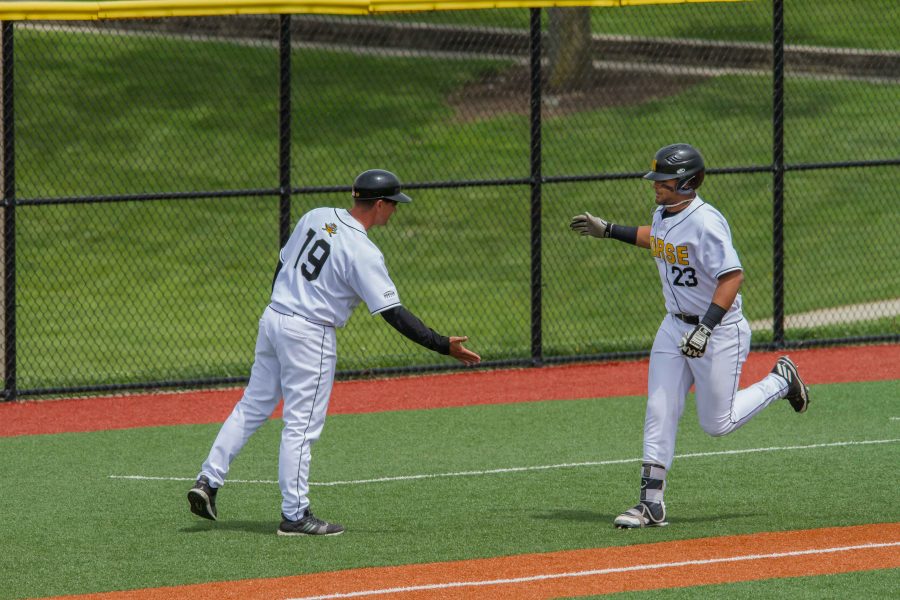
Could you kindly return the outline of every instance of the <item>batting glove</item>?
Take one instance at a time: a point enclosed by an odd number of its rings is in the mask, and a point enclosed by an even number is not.
[[[704,355],[712,329],[701,323],[696,326],[691,332],[684,335],[679,344],[679,348],[683,354],[690,358],[699,358]]]
[[[583,236],[591,236],[599,238],[603,238],[610,237],[611,225],[610,223],[598,217],[594,217],[589,213],[585,212],[572,218],[570,225],[571,229]]]

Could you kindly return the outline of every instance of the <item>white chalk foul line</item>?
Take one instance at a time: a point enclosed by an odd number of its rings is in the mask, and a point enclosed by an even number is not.
[[[504,468],[485,470],[421,474],[341,481],[321,482],[310,482],[310,486],[341,486],[454,477],[477,476],[570,468],[590,467],[641,462],[643,458],[630,458],[613,460]],[[900,439],[886,439],[837,442],[806,445],[756,448],[684,454],[676,455],[677,459],[707,457],[769,452],[805,450],[832,447],[898,443]],[[108,475],[112,479],[159,481],[194,481],[194,478],[184,477],[168,477],[133,475]],[[279,484],[275,480],[250,480],[228,479],[228,483],[263,484]]]
[[[644,564],[624,567],[537,575],[524,577],[475,581],[462,581],[380,589],[293,598],[287,600],[327,600],[345,598],[456,588],[525,583],[548,580],[567,578],[597,576],[609,574],[711,564],[736,562],[843,552],[900,546],[900,541],[895,542],[877,543],[766,554],[743,555],[719,558],[663,563]]]

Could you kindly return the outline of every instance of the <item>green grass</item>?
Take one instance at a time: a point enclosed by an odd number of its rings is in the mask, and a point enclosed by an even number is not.
[[[317,482],[626,459],[635,463],[328,487],[312,486],[311,500],[318,514],[344,523],[348,532],[339,538],[294,540],[275,536],[281,495],[276,484],[228,484],[218,495],[220,522],[210,523],[191,516],[184,497],[190,482],[111,480],[109,474],[193,478],[219,429],[216,424],[8,438],[0,439],[0,481],[3,485],[0,508],[10,518],[0,532],[1,599],[300,574],[349,568],[464,559],[759,532],[900,521],[894,487],[896,443],[834,447],[675,459],[667,493],[671,524],[668,528],[624,533],[611,527],[611,518],[636,500],[644,402],[639,396],[356,415],[331,416],[314,454],[310,481]],[[900,381],[812,386],[814,401],[807,415],[796,416],[784,402],[775,403],[737,433],[713,439],[700,430],[691,400],[683,418],[676,453],[683,454],[899,438],[895,413]],[[276,480],[280,421],[272,421],[251,438],[229,473],[232,480]],[[886,591],[891,581],[865,575],[873,589]],[[847,577],[845,598],[858,580]],[[726,585],[723,597],[741,597],[739,588],[732,594]]]
[[[20,207],[17,219],[18,387],[25,388],[247,375],[258,316],[265,306],[277,253],[277,199],[262,197],[166,203]],[[157,38],[76,35],[17,31],[18,194],[20,198],[160,191],[277,187],[277,58],[275,48]],[[479,120],[459,119],[447,99],[465,83],[510,67],[501,62],[354,55],[305,49],[295,53],[293,165],[296,185],[347,185],[360,170],[383,165],[410,182],[528,177],[528,117],[501,113]],[[473,347],[488,361],[530,356],[530,198],[527,186],[413,191],[415,203],[400,210],[389,228],[370,232],[381,248],[404,303],[440,333],[471,335]],[[571,215],[585,210],[622,223],[647,223],[654,205],[646,181],[546,185],[543,194],[543,349],[548,356],[648,348],[663,311],[656,271],[646,254],[629,247],[576,238],[566,227]],[[770,78],[735,75],[710,79],[672,97],[544,119],[544,176],[644,170],[655,147],[686,137],[703,150],[710,167],[769,164],[771,151]],[[787,313],[897,297],[900,268],[900,215],[886,199],[893,193],[896,168],[788,173],[786,179]],[[787,160],[796,163],[900,156],[900,114],[883,109],[900,102],[900,87],[847,81],[791,79],[787,87]],[[757,175],[708,176],[702,194],[728,217],[746,271],[745,312],[752,319],[771,316],[771,176]],[[340,334],[339,369],[362,369],[451,361],[422,350],[361,309]],[[344,193],[297,197],[293,217],[316,205],[348,206]],[[871,322],[841,326],[848,336],[872,332]],[[832,336],[831,328],[796,333],[805,340]],[[877,333],[897,333],[892,320]]]

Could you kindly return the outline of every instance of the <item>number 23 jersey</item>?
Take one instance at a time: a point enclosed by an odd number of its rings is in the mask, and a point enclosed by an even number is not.
[[[706,313],[718,283],[719,277],[731,272],[743,269],[733,244],[729,225],[720,212],[697,196],[684,210],[673,214],[666,214],[663,207],[658,207],[653,215],[651,228],[650,251],[658,267],[667,312],[701,316]],[[721,322],[729,325],[742,319],[741,305],[742,301],[740,292]]]
[[[280,253],[281,268],[274,282],[270,305],[277,311],[294,313],[320,324],[342,327],[361,300],[365,302],[370,312],[376,314],[401,303],[396,288],[387,271],[383,255],[376,245],[368,238],[365,228],[345,209],[331,208],[316,208],[303,215]]]

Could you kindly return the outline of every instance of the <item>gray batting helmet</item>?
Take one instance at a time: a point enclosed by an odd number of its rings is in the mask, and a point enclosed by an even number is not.
[[[651,170],[643,176],[646,180],[663,181],[677,179],[676,190],[681,193],[688,194],[701,186],[705,175],[705,166],[703,158],[699,151],[687,143],[676,143],[662,148],[657,151],[651,165]]]
[[[356,177],[352,189],[352,195],[354,199],[366,199],[370,200],[385,199],[407,204],[413,200],[401,191],[401,183],[397,176],[388,171],[379,169],[372,169],[363,172]]]

